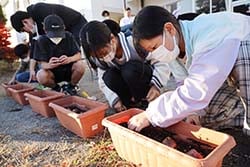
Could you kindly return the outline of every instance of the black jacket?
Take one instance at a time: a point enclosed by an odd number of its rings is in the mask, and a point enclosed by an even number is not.
[[[35,4],[33,4],[27,7],[27,11],[32,18],[36,23],[38,27],[38,32],[40,35],[45,34],[44,30],[43,29],[43,22],[45,17],[51,14],[55,14],[59,16],[63,19],[65,26],[66,30],[70,32],[74,25],[77,25],[77,23],[82,22],[87,23],[87,21],[82,14],[68,7],[61,5],[57,4],[37,3]]]

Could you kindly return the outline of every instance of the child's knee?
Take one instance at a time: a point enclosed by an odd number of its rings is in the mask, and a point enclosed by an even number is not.
[[[72,71],[76,71],[83,74],[85,71],[85,66],[83,62],[84,61],[78,60],[80,61],[75,62],[72,67]]]
[[[38,71],[36,75],[36,77],[39,83],[43,84],[44,83],[48,83],[46,82],[52,78],[50,77],[52,77],[50,73],[46,70],[41,69],[41,70]]]

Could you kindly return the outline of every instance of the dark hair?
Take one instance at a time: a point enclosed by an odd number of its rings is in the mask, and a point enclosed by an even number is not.
[[[131,9],[132,8],[128,7],[127,6],[126,11],[131,10]]]
[[[165,9],[161,7],[157,6],[147,6],[140,11],[135,18],[133,25],[133,35],[135,42],[136,46],[138,44],[141,39],[151,39],[161,34],[162,34],[164,25],[167,22],[171,22],[174,26],[180,35],[181,31],[180,26],[178,21],[177,20],[174,15],[173,15]]]
[[[199,14],[195,13],[186,13],[178,15],[177,20],[192,20],[196,18]]]
[[[108,19],[106,20],[104,20],[103,23],[105,23],[111,31],[111,32],[114,36],[118,36],[118,34],[121,30],[121,29],[118,23],[112,20]]]
[[[111,31],[108,26],[104,23],[97,21],[91,21],[83,26],[81,29],[79,34],[81,43],[86,56],[92,67],[92,68],[96,69],[96,66],[94,62],[90,59],[91,53],[92,52],[96,53],[95,52],[104,47],[109,43],[110,43],[111,37]]]
[[[102,13],[103,18],[105,15],[108,15],[109,17],[110,13],[106,10],[105,9]]]
[[[26,58],[27,56],[27,52],[28,54],[29,49],[28,45],[24,44],[19,44],[14,47],[14,51],[15,55],[22,59]]]
[[[242,5],[236,6],[233,8],[233,12],[235,12],[243,14],[250,16],[250,13],[247,12],[249,7],[247,6],[249,5],[244,4]]]
[[[31,17],[30,16],[27,12],[22,11],[18,11],[10,17],[11,24],[14,29],[18,32],[21,32],[23,27],[25,26],[23,24],[22,21],[23,20]]]

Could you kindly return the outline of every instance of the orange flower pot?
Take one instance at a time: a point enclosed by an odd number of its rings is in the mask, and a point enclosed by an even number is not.
[[[29,92],[34,90],[35,88],[31,86],[22,84],[17,84],[15,85],[14,85],[8,88],[9,92],[10,90],[11,95],[16,102],[22,105],[26,105],[30,103],[27,101],[29,100],[25,99],[24,93]]]
[[[136,109],[129,109],[129,110],[119,113],[113,115],[103,119],[102,124],[107,127],[111,135],[112,140],[115,147],[120,157],[125,159],[136,164],[140,164],[144,167],[178,167],[182,166],[195,167],[221,167],[224,156],[236,145],[235,140],[230,136],[226,134],[205,128],[197,126],[183,122],[180,122],[172,126],[165,129],[166,131],[181,135],[184,135],[189,138],[212,147],[215,147],[208,155],[201,159],[194,158],[184,153],[173,148],[171,148],[161,143],[121,126],[116,123],[122,123],[125,119],[126,121],[128,116],[131,117],[143,111],[142,110]]]
[[[2,83],[2,85],[5,90],[7,96],[11,96],[11,94],[9,90],[7,89],[10,87],[12,87],[18,84],[9,85],[8,83]]]
[[[25,94],[23,95],[27,97],[32,109],[32,111],[36,112],[46,117],[51,117],[55,116],[55,114],[54,110],[50,107],[48,105],[51,101],[55,100],[64,96],[64,95],[65,94],[54,91],[48,90],[36,90],[34,91],[25,93]]]
[[[104,117],[105,112],[108,107],[108,105],[103,103],[83,98],[76,96],[67,96],[69,97],[62,98],[49,103],[49,106],[53,108],[56,114],[56,115],[60,122],[63,126],[79,136],[84,138],[91,137],[102,131],[103,129],[101,122]],[[74,112],[69,109],[67,109],[67,106],[69,106],[73,104],[84,105],[89,109],[85,112],[78,114]]]

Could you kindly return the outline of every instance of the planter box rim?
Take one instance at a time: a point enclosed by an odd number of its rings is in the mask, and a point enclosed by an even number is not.
[[[104,104],[101,105],[103,106],[99,106],[92,109],[89,109],[88,111],[78,114],[68,109],[66,109],[66,108],[55,103],[53,102],[55,101],[51,102],[50,101],[49,106],[53,108],[56,106],[60,108],[60,112],[67,114],[69,114],[74,117],[79,118],[87,117],[88,116],[93,114],[94,113],[98,113],[100,109],[101,110],[104,110],[108,108],[108,105]]]
[[[54,93],[54,95],[49,96],[42,98],[44,97],[35,96],[37,95],[31,94],[34,92],[27,92],[23,95],[29,98],[31,98],[37,101],[45,102],[48,101],[59,98],[59,97],[63,97],[65,94],[58,92],[51,91],[47,90],[35,90],[34,93],[40,91],[48,91],[52,93]]]
[[[26,88],[19,90],[17,90],[11,87],[10,87],[7,89],[15,93],[20,93],[34,90],[36,88],[32,87]]]

